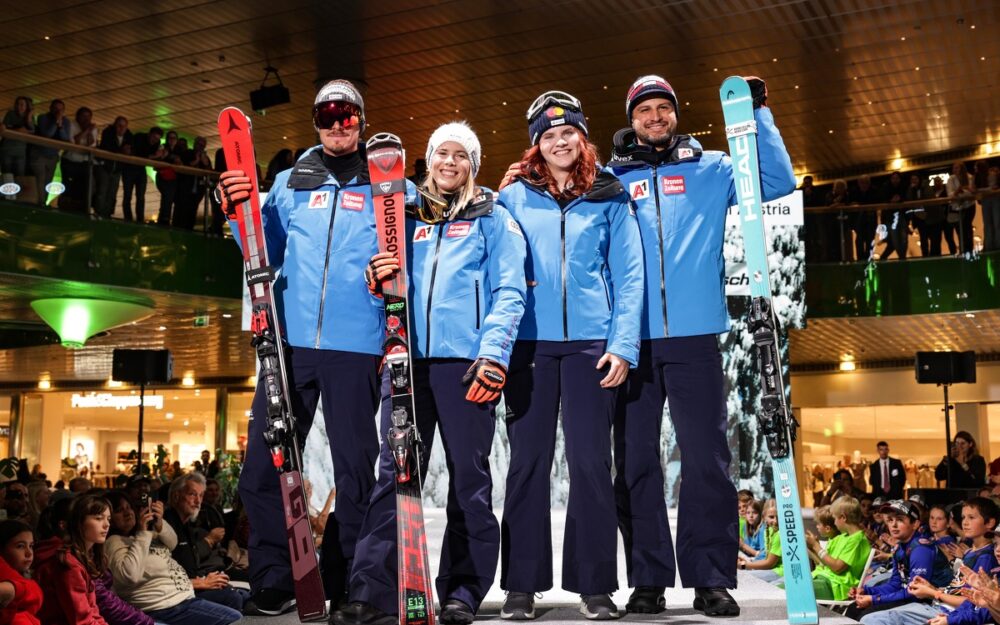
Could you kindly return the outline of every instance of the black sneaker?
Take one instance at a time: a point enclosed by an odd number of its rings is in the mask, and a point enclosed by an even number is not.
[[[448,599],[443,603],[439,617],[439,621],[444,625],[468,625],[474,622],[475,615],[471,607],[459,600],[455,599]]]
[[[740,616],[740,609],[734,598],[723,588],[695,588],[695,598],[693,604],[693,609],[704,612],[706,616]]]
[[[619,613],[616,606],[612,600],[610,594],[601,594],[597,595],[581,595],[581,604],[579,610],[588,620],[607,620],[619,618]]]
[[[331,615],[329,621],[330,625],[398,625],[399,619],[394,615],[390,615],[367,603],[361,602],[350,602],[345,606],[334,611]]]
[[[534,593],[512,592],[508,592],[507,596],[500,613],[501,619],[512,620],[531,620],[535,618],[534,603]]]
[[[664,587],[639,586],[635,588],[628,601],[626,608],[628,613],[654,614],[662,612],[665,608]]]
[[[252,595],[244,604],[242,614],[249,616],[277,616],[292,611],[296,605],[295,593],[276,589],[265,588]]]

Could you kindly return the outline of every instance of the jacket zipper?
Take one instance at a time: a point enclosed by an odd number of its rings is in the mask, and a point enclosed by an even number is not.
[[[475,289],[476,311],[476,331],[480,330],[480,318],[481,310],[480,312],[479,291],[479,281],[477,278],[475,281]]]
[[[602,284],[604,288],[606,297],[607,306],[609,311],[611,311],[611,306],[609,289],[607,283],[606,279],[603,273],[603,269],[602,267],[601,278]]]
[[[659,265],[661,297],[664,337],[669,336],[668,330],[667,307],[665,284],[664,253],[664,241],[659,193],[658,178],[658,169],[654,164],[653,171],[654,174],[652,183],[654,187],[652,191],[655,201],[657,220]]]
[[[322,285],[315,341],[315,348],[320,350],[321,342],[321,335],[323,320],[327,282],[329,270],[330,256],[337,203],[340,188],[338,184],[335,188],[328,231],[328,237],[324,264]]]
[[[567,299],[566,262],[566,209],[561,209],[561,263],[562,285],[562,312],[564,332],[564,341],[568,341],[568,322]]]
[[[433,258],[431,275],[429,285],[427,305],[426,338],[424,357],[430,357],[431,318],[433,294],[440,248],[444,233],[444,223],[438,225],[438,235]]]

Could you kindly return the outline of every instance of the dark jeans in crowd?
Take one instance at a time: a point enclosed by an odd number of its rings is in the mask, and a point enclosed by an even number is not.
[[[101,166],[94,167],[94,175],[97,182],[97,186],[96,196],[94,201],[96,214],[102,217],[109,218],[114,214],[117,193],[121,182],[121,172],[119,169],[111,170]]]
[[[239,621],[242,617],[242,613],[232,608],[196,597],[184,601],[177,605],[166,609],[148,611],[147,613],[157,621],[167,623],[171,625],[227,625]]]
[[[958,232],[958,222],[945,222],[942,226],[943,239],[947,246],[949,254],[953,255],[957,253],[959,248],[956,240],[956,236]]]
[[[219,203],[215,201],[214,194],[210,196],[210,202],[212,217],[210,229],[211,233],[219,236],[223,236],[223,226],[227,220]]]
[[[960,213],[960,220],[958,225],[960,253],[964,254],[968,254],[972,252],[974,248],[973,227],[973,223],[976,213],[976,208],[974,204],[963,208]]]
[[[62,158],[61,165],[62,179],[67,191],[59,198],[59,205],[61,209],[85,214],[89,214],[90,200],[87,195],[89,174],[89,162],[78,162]]]
[[[42,205],[47,205],[48,194],[46,188],[53,178],[58,161],[58,156],[47,156],[33,155],[29,162],[32,174],[36,177],[37,183],[38,199],[38,203]]]
[[[10,173],[16,176],[24,176],[26,171],[27,161],[26,150],[14,151],[3,151],[0,148],[0,173]]]
[[[923,222],[920,228],[920,235],[922,255],[925,257],[933,257],[940,256],[942,252],[942,241],[944,228],[945,224],[943,222],[931,223]]]
[[[124,220],[133,222],[132,203],[133,189],[135,194],[135,222],[144,223],[145,196],[147,183],[146,173],[144,167],[128,167],[122,171],[123,195],[123,206]]]
[[[877,225],[876,221],[876,217],[874,213],[857,213],[853,229],[855,234],[855,239],[854,243],[856,260],[865,262],[869,259]]]
[[[899,211],[887,212],[883,214],[883,221],[886,225],[888,230],[887,245],[882,255],[882,259],[888,258],[891,253],[895,251],[900,260],[904,260],[907,254],[908,240],[908,220],[905,214]]]
[[[176,199],[177,183],[176,179],[172,180],[167,180],[163,179],[162,175],[158,175],[156,181],[157,188],[161,195],[161,201],[157,219],[158,225],[169,225]]]
[[[984,251],[993,251],[1000,250],[1000,196],[994,196],[982,199],[984,238]]]
[[[199,201],[201,198],[200,194],[178,190],[175,201],[171,225],[178,228],[193,230],[197,219],[197,213]]]

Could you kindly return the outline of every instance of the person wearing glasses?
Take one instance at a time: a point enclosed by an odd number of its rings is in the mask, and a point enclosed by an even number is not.
[[[667,517],[659,444],[666,401],[682,457],[677,558],[683,587],[695,587],[694,608],[710,616],[737,616],[740,608],[726,589],[735,588],[738,545],[737,491],[730,478],[731,449],[727,437],[726,393],[717,335],[730,329],[723,284],[724,272],[723,242],[727,210],[737,202],[730,157],[723,152],[705,151],[694,138],[677,133],[679,103],[671,85],[660,76],[650,75],[638,78],[628,90],[625,106],[629,127],[616,132],[610,171],[619,177],[635,203],[645,254],[645,300],[639,365],[628,377],[624,406],[615,427],[616,491],[620,524],[625,546],[629,586],[635,588],[627,607],[630,612],[655,613],[664,610],[664,587],[675,584],[675,556]],[[766,102],[764,81],[751,78],[764,200],[772,200],[792,192],[796,184],[790,160]]]
[[[422,441],[421,472],[425,473],[437,426],[440,432],[449,476],[447,519],[436,586],[441,606],[440,623],[455,625],[471,624],[495,577],[501,533],[492,509],[491,450],[495,427],[494,407],[503,387],[514,340],[524,308],[525,290],[524,272],[525,244],[520,228],[505,208],[494,203],[493,192],[475,184],[481,161],[481,144],[468,124],[455,122],[442,125],[431,135],[425,155],[430,170],[420,189],[420,202],[407,210],[406,228],[408,285],[411,316],[410,340],[416,424]],[[333,615],[337,625],[390,625],[398,623],[395,472],[391,447],[383,443],[378,482],[372,496],[351,575],[350,604]],[[374,255],[364,277],[372,293],[381,296],[382,284],[400,270],[396,256],[388,252]],[[392,424],[387,371],[384,376],[381,432],[388,432]]]
[[[518,620],[534,618],[534,594],[553,587],[550,511],[550,473],[555,447],[557,422],[561,407],[570,480],[563,554],[562,588],[581,595],[580,611],[587,619],[604,620],[620,616],[610,594],[617,589],[615,501],[611,476],[611,431],[618,388],[638,359],[642,295],[643,260],[639,229],[626,188],[612,175],[599,170],[597,149],[590,141],[580,101],[568,93],[553,91],[540,95],[527,110],[530,146],[514,169],[512,181],[500,191],[499,200],[519,223],[527,239],[527,303],[511,360],[505,397],[511,457],[504,503],[501,587],[508,592],[500,617]]]
[[[360,92],[347,80],[331,80],[320,89],[313,104],[313,123],[322,143],[305,152],[292,168],[279,173],[261,209],[270,263],[281,270],[275,288],[278,320],[290,349],[286,361],[291,381],[291,407],[296,419],[299,441],[305,441],[320,397],[331,449],[336,489],[335,508],[326,525],[320,564],[328,598],[335,606],[346,596],[346,582],[361,525],[374,483],[374,465],[380,449],[374,416],[379,406],[379,368],[385,331],[382,306],[359,278],[378,249],[373,207],[361,134],[365,128],[364,103]],[[238,488],[251,526],[248,550],[252,596],[244,606],[244,614],[275,615],[294,608],[293,582],[278,477],[262,434],[266,426],[266,395],[260,382],[253,401],[246,456]],[[222,173],[215,198],[231,221],[238,206],[255,191],[245,171],[229,170]],[[413,185],[407,182],[407,197],[416,197]]]

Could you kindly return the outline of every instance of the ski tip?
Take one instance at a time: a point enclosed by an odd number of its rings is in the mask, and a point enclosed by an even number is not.
[[[750,88],[746,80],[740,76],[730,76],[723,81],[720,90],[720,94],[723,104],[746,97],[750,96]]]

